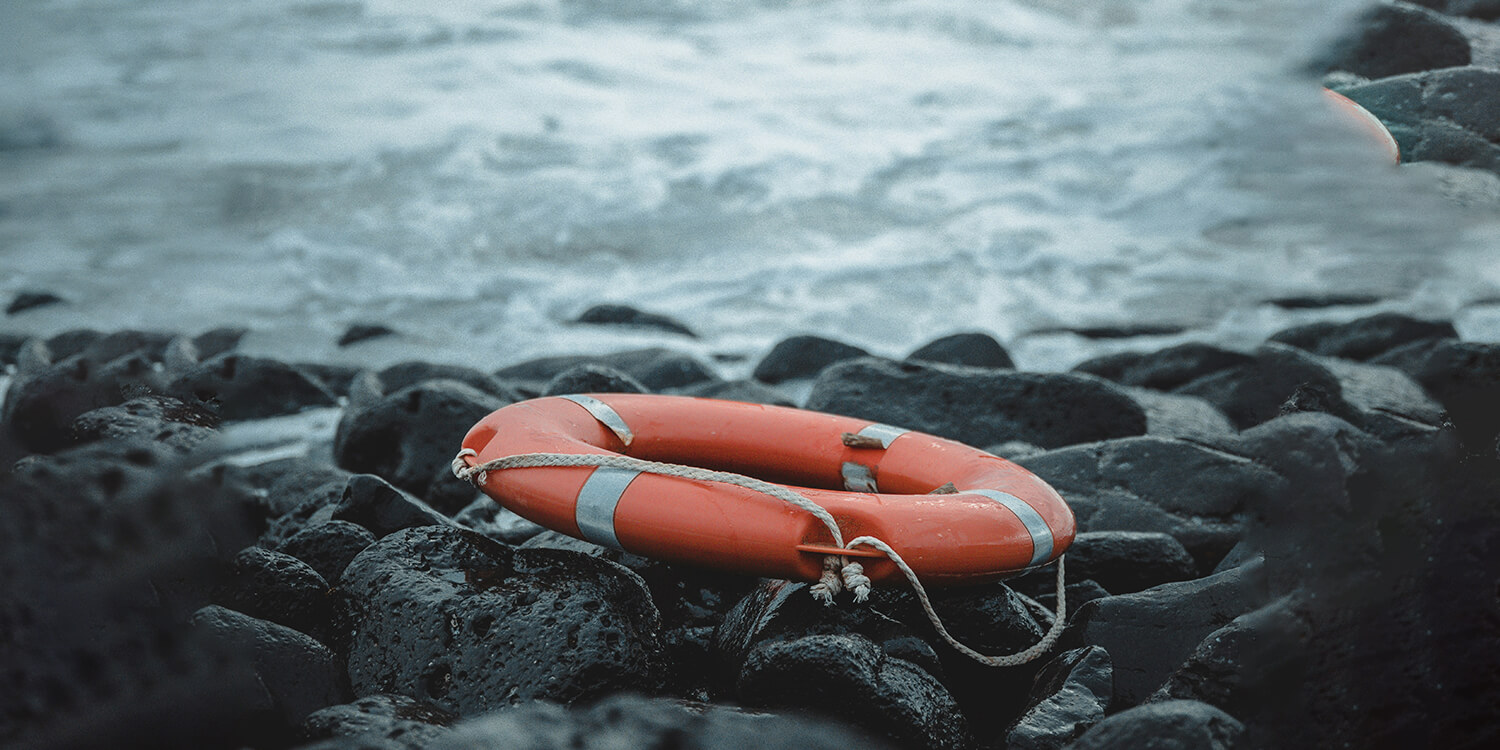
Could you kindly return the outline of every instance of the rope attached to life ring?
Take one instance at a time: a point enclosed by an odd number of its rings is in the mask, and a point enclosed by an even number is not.
[[[883,553],[905,575],[934,629],[954,649],[986,666],[1015,666],[1033,661],[1051,649],[1061,635],[1066,623],[1066,600],[1063,556],[1057,559],[1056,588],[1057,602],[1054,620],[1039,642],[1020,652],[1008,655],[985,655],[957,641],[942,623],[927,593],[914,572],[898,553],[882,540],[871,536],[861,536],[845,542],[838,524],[827,510],[790,488],[742,475],[677,464],[650,461],[621,455],[538,453],[509,456],[470,466],[463,460],[468,456],[477,456],[476,450],[464,448],[453,458],[452,469],[455,476],[479,487],[487,482],[488,472],[508,469],[546,467],[594,467],[623,469],[699,481],[716,482],[738,486],[776,498],[808,512],[825,525],[838,549],[851,549],[858,546],[869,546]],[[852,593],[856,602],[865,602],[870,595],[871,583],[861,564],[841,555],[827,555],[820,581],[810,588],[810,594],[826,605],[833,605],[836,594],[847,589]]]

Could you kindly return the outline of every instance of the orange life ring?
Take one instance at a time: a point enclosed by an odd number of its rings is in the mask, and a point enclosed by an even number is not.
[[[749,475],[789,486],[831,514],[846,538],[877,536],[897,550],[924,584],[943,586],[984,582],[1009,577],[1046,564],[1063,554],[1076,536],[1074,515],[1058,493],[1036,476],[1009,461],[950,440],[854,418],[783,407],[687,397],[634,394],[598,394],[540,398],[516,403],[491,413],[467,432],[456,471],[521,454],[620,454],[650,461],[683,464]],[[649,557],[770,577],[814,581],[823,573],[825,555],[859,558],[871,580],[898,578],[902,573],[877,549],[836,547],[828,529],[808,512],[745,487],[618,468],[552,466],[487,472],[479,487],[503,506],[543,526],[582,539]],[[928,494],[950,483],[957,493]]]

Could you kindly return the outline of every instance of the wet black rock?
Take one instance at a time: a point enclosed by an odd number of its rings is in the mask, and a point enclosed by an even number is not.
[[[530,750],[614,750],[618,748],[681,748],[688,750],[719,748],[798,748],[802,750],[849,750],[855,748],[882,750],[893,746],[868,734],[838,724],[793,713],[782,714],[629,695],[615,695],[587,709],[570,709],[549,703],[534,703],[491,713],[455,726],[450,734],[429,745],[430,750],[470,750],[474,748],[524,747]]]
[[[1013,368],[1014,364],[1007,351],[993,336],[979,332],[952,334],[927,343],[908,355],[907,359],[976,367],[1001,368]]]
[[[1398,370],[1313,355],[1281,344],[1269,343],[1256,350],[1253,362],[1193,381],[1175,392],[1201,397],[1220,407],[1241,430],[1259,424],[1288,411],[1325,411],[1383,437],[1433,433],[1442,424],[1441,409],[1413,381]]]
[[[1164,583],[1187,580],[1197,574],[1196,561],[1174,537],[1160,532],[1110,531],[1078,533],[1067,557],[1067,574],[1070,581],[1094,580],[1112,594],[1132,593]]]
[[[207,360],[175,378],[167,388],[168,393],[186,402],[204,404],[226,421],[250,420],[290,414],[309,408],[334,406],[338,400],[319,380],[294,366],[272,359],[228,353]]]
[[[60,360],[82,352],[88,345],[104,337],[104,333],[91,329],[72,329],[47,338],[45,342],[45,350],[50,353],[53,360]]]
[[[667,316],[643,311],[626,305],[612,304],[601,304],[588,308],[574,320],[575,323],[605,325],[620,325],[658,330],[696,338],[697,336],[690,328]]]
[[[774,384],[793,379],[814,377],[830,366],[840,362],[866,356],[868,352],[858,347],[822,337],[807,335],[798,335],[780,341],[764,356],[754,369],[753,377],[762,382]]]
[[[784,406],[791,406],[795,405],[787,395],[776,389],[753,380],[732,380],[701,383],[681,390],[681,395],[754,403]]]
[[[1179,334],[1187,330],[1186,326],[1165,324],[1123,324],[1115,325],[1072,327],[1052,327],[1036,329],[1030,332],[1030,335],[1052,334],[1069,334],[1092,340],[1105,340],[1155,336],[1163,336]]]
[[[456,381],[437,380],[421,383],[378,398],[351,404],[346,408],[337,428],[333,449],[338,465],[353,472],[377,474],[396,486],[424,498],[452,459],[469,429],[486,415],[510,402]],[[445,482],[458,482],[449,473]]]
[[[1210,570],[1239,540],[1243,531],[1242,517],[1282,488],[1283,478],[1245,456],[1179,440],[1141,436],[1067,448],[1021,459],[1019,463],[1055,487],[1071,506],[1081,531],[1155,531],[1172,535],[1194,556],[1200,571]]]
[[[487,496],[480,496],[453,516],[453,520],[460,525],[498,541],[513,545],[518,545],[543,532],[545,528],[530,521],[503,507]]]
[[[324,708],[310,714],[301,725],[303,739],[314,740],[340,737],[367,742],[387,741],[407,750],[421,750],[448,733],[448,728],[458,719],[453,714],[429,703],[398,694],[376,694],[360,698],[351,703]]]
[[[1113,659],[1116,706],[1135,706],[1149,697],[1189,658],[1204,637],[1241,615],[1266,603],[1267,595],[1263,563],[1254,563],[1200,579],[1164,584],[1144,591],[1095,600],[1081,607],[1073,617],[1065,641],[1073,644],[1099,646],[1107,650]]]
[[[136,438],[158,442],[177,451],[186,453],[201,446],[216,434],[218,417],[203,407],[168,397],[148,395],[133,399],[118,406],[105,407],[81,414],[73,423],[72,431],[75,442],[83,443],[109,439],[125,439]]]
[[[1253,361],[1249,355],[1207,344],[1187,343],[1148,353],[1126,352],[1098,357],[1075,366],[1074,370],[1099,376],[1125,385],[1164,390],[1170,390],[1203,376]]]
[[[18,443],[29,451],[46,453],[62,449],[73,442],[72,422],[81,415],[97,408],[118,405],[135,396],[162,391],[165,383],[151,361],[135,352],[101,364],[80,353],[49,365],[38,363],[38,370],[18,373],[7,392],[0,418]]]
[[[294,727],[315,710],[344,702],[348,696],[334,653],[321,643],[293,629],[218,606],[207,606],[193,615],[192,623],[195,630],[233,652],[247,655],[254,672],[265,692],[258,698],[266,703],[253,708],[268,710],[289,727]]]
[[[689,565],[675,564],[605,547],[549,530],[545,530],[532,536],[519,546],[523,549],[549,549],[576,552],[612,562],[631,570],[644,581],[661,614],[664,626],[668,628],[690,628],[716,625],[725,619],[725,615],[759,580],[751,577]]]
[[[584,555],[556,550],[515,550],[473,532],[449,527],[425,527],[397,532],[366,549],[346,568],[340,584],[346,595],[349,675],[357,695],[395,692],[428,701],[465,716],[533,699],[574,702],[628,689],[651,690],[662,683],[661,619],[641,579],[620,566]]]
[[[249,328],[231,326],[212,329],[192,338],[193,348],[201,359],[208,359],[235,350],[244,336],[249,332]]]
[[[1405,2],[1374,6],[1356,21],[1357,30],[1334,42],[1321,66],[1325,70],[1340,70],[1371,79],[1471,64],[1470,43],[1453,23],[1438,13]]]
[[[973,445],[989,445],[1018,439],[1046,448],[1146,433],[1146,410],[1114,385],[1096,378],[1065,373],[1032,373],[863,358],[832,366],[817,379],[807,404],[808,409],[858,417],[922,431]]]
[[[1059,750],[1103,719],[1111,701],[1113,692],[1112,664],[1108,652],[1096,646],[1062,652],[1046,664],[1035,678],[1025,711],[1008,732],[1005,746],[1011,750]]]
[[[1457,332],[1450,322],[1425,320],[1395,313],[1381,313],[1345,323],[1319,322],[1289,328],[1272,335],[1269,340],[1299,348],[1314,354],[1362,361],[1366,361],[1392,349],[1418,341],[1433,339],[1457,339]]]
[[[1243,724],[1225,712],[1206,704],[1193,701],[1169,701],[1137,707],[1108,717],[1069,746],[1069,750],[1111,750],[1117,748],[1138,748],[1142,750],[1229,750],[1242,745],[1245,729]]]
[[[268,510],[273,518],[292,511],[304,504],[316,494],[325,500],[325,504],[333,504],[340,498],[351,473],[330,464],[326,459],[302,457],[297,457],[278,462],[269,462],[246,470],[263,472],[267,475],[251,481],[253,485],[265,490]]]
[[[12,315],[36,308],[63,303],[64,299],[50,292],[42,291],[22,291],[17,294],[6,307],[6,315]]]
[[[601,365],[583,364],[562,371],[548,381],[541,392],[545,396],[596,393],[645,393],[648,389],[631,375],[619,370]]]
[[[1210,443],[1216,443],[1237,431],[1230,419],[1217,406],[1203,398],[1128,386],[1119,389],[1130,398],[1146,413],[1147,435]]]
[[[750,653],[738,683],[739,698],[748,706],[812,712],[851,723],[873,733],[889,737],[898,745],[914,748],[949,749],[970,746],[972,740],[964,717],[952,696],[934,677],[911,663],[887,655],[880,647],[860,635],[813,635],[797,639],[764,643]]]
[[[377,541],[375,535],[363,526],[345,520],[330,520],[300,529],[287,538],[277,547],[278,551],[293,556],[307,564],[326,581],[337,581],[350,561],[367,547]]]
[[[1389,125],[1408,160],[1428,159],[1483,168],[1494,168],[1495,155],[1491,145],[1500,141],[1500,70],[1469,66],[1390,77],[1345,88],[1340,91]]]
[[[368,323],[356,323],[349,326],[336,342],[339,347],[345,347],[373,339],[396,335],[396,330],[382,324]]]
[[[356,474],[349,478],[338,506],[333,510],[332,519],[350,521],[370,530],[379,537],[407,528],[433,525],[454,526],[454,521],[417,498],[398,489],[376,475]]]
[[[229,586],[221,603],[233,610],[294,629],[308,635],[320,637],[326,634],[332,611],[332,601],[327,580],[305,562],[291,555],[258,547],[249,547],[237,554],[232,562],[232,575]]]
[[[1324,294],[1298,295],[1283,296],[1267,299],[1266,303],[1285,310],[1303,310],[1350,306],[1365,306],[1380,302],[1381,298],[1375,295],[1343,293],[1326,293]]]
[[[1414,343],[1391,351],[1373,360],[1374,364],[1391,366],[1408,374],[1441,403],[1460,438],[1471,451],[1486,452],[1497,450],[1497,437],[1500,433],[1500,344],[1440,340]]]
[[[1090,578],[1073,583],[1068,583],[1065,588],[1066,599],[1069,612],[1075,612],[1085,604],[1096,599],[1107,597],[1112,594]],[[1035,600],[1050,611],[1056,609],[1055,576],[1048,579],[1040,577],[1028,581],[1024,580],[1012,582],[1019,588],[1028,584],[1037,590]]]
[[[396,488],[378,476],[366,474],[354,474],[342,483],[331,482],[315,489],[292,509],[273,518],[261,539],[261,545],[278,550],[283,543],[304,530],[334,520],[351,522],[369,530],[378,538],[402,529],[430,525],[456,526],[451,519],[410,494]]]
[[[376,375],[384,393],[391,393],[432,380],[445,380],[456,381],[503,399],[518,400],[518,395],[506,384],[493,376],[472,368],[455,365],[437,364],[419,361],[407,361],[384,368]]]
[[[548,357],[527,361],[498,370],[494,375],[502,380],[534,384],[536,392],[540,393],[545,383],[565,370],[581,365],[595,364],[620,370],[634,378],[649,389],[655,391],[685,387],[702,382],[717,380],[718,376],[708,366],[688,355],[662,348],[648,348],[595,356],[572,355]]]
[[[869,606],[825,606],[810,595],[808,584],[779,580],[765,580],[740,599],[722,618],[715,632],[711,652],[715,661],[715,675],[721,689],[732,689],[750,653],[763,643],[796,639],[812,635],[859,635],[877,644],[889,655],[904,659],[940,678],[944,675],[936,652],[918,637],[911,627],[887,614],[879,602]]]
[[[1308,626],[1285,598],[1243,615],[1209,634],[1182,665],[1151,698],[1151,703],[1172,700],[1194,700],[1212,705],[1245,721],[1252,746],[1277,746],[1271,726],[1292,721],[1304,713],[1299,692],[1287,687],[1307,684],[1305,646],[1308,636]]]

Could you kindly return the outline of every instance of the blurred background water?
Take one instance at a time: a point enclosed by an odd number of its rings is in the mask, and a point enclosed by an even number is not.
[[[45,289],[68,301],[1,320],[8,331],[47,334],[78,327],[199,331],[222,324],[250,326],[243,349],[297,359],[382,364],[412,357],[492,368],[542,354],[599,352],[658,342],[749,364],[778,338],[816,332],[893,356],[953,330],[986,330],[1006,342],[1021,368],[1058,369],[1104,351],[1203,340],[1242,346],[1309,317],[1351,318],[1385,309],[1452,318],[1465,338],[1500,341],[1500,222],[1494,209],[1467,209],[1441,197],[1432,170],[1393,167],[1327,110],[1303,64],[1365,3],[1348,0],[535,0],[527,2],[384,0],[10,0],[0,7],[0,298]],[[702,340],[566,323],[597,302],[620,302],[676,317],[700,332]],[[1058,328],[1149,325],[1183,332],[1135,339],[1091,339]],[[1305,295],[1370,297],[1373,303],[1296,312],[1266,301]],[[383,322],[402,334],[341,349],[333,342],[351,322]]]

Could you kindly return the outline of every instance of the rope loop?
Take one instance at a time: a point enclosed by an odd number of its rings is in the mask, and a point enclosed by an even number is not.
[[[452,470],[455,476],[480,488],[486,483],[490,471],[542,467],[581,467],[618,468],[700,481],[717,482],[747,488],[786,502],[808,512],[824,524],[838,549],[852,549],[858,546],[869,546],[883,553],[906,577],[936,633],[955,650],[984,665],[998,667],[1015,666],[1033,661],[1048,652],[1055,644],[1066,625],[1065,577],[1063,555],[1057,559],[1056,586],[1057,604],[1052,623],[1039,642],[1020,652],[1008,655],[985,655],[959,642],[944,626],[925,589],[910,566],[885,542],[873,536],[860,536],[845,543],[841,529],[828,511],[794,490],[747,476],[683,465],[651,461],[615,454],[578,454],[538,453],[509,456],[469,466],[465,458],[479,455],[473,449],[463,448],[452,460]],[[867,602],[872,590],[871,580],[864,574],[863,565],[843,555],[826,555],[820,580],[810,587],[810,595],[827,606],[833,605],[838,594],[846,590],[851,592],[856,603]]]

